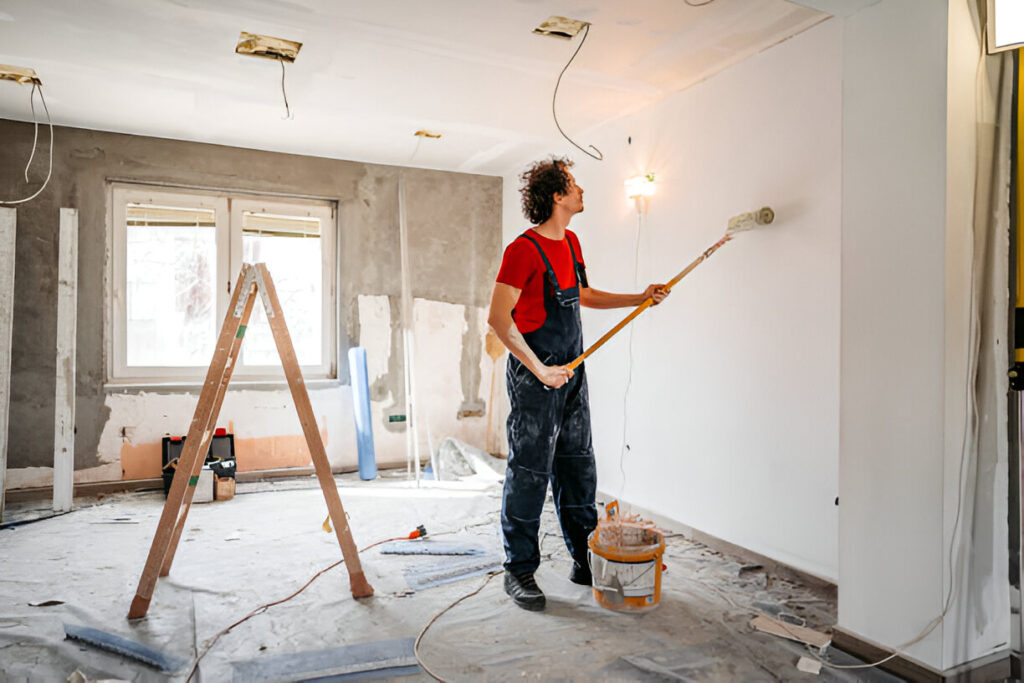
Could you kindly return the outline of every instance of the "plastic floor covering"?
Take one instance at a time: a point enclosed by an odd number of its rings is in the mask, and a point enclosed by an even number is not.
[[[475,476],[456,482],[407,482],[403,472],[385,472],[374,482],[362,482],[353,474],[336,478],[358,548],[408,534],[422,523],[431,539],[480,550],[472,555],[384,554],[379,546],[362,553],[361,562],[376,595],[356,602],[351,596],[344,565],[331,569],[295,598],[259,613],[222,636],[199,661],[193,681],[389,679],[407,681],[432,679],[410,659],[411,643],[434,615],[487,581],[483,589],[444,614],[426,633],[419,650],[424,664],[444,680],[636,680],[643,681],[898,680],[880,671],[824,669],[817,675],[797,670],[798,659],[813,656],[805,645],[753,630],[748,623],[760,613],[825,632],[835,619],[835,602],[811,588],[743,567],[739,562],[680,536],[668,536],[660,606],[643,614],[618,613],[597,606],[589,589],[567,581],[570,564],[549,499],[542,525],[543,564],[536,577],[548,598],[547,610],[537,614],[518,609],[504,596],[500,574],[489,582],[486,564],[501,553],[499,529],[500,483]],[[286,597],[342,556],[335,536],[322,528],[327,509],[314,478],[239,486],[234,500],[193,506],[170,575],[159,581],[146,618],[131,623],[126,617],[164,502],[162,493],[124,494],[100,500],[78,500],[73,513],[0,529],[0,681],[184,681],[196,657],[216,634],[263,604]],[[65,637],[67,627],[99,630],[188,665],[171,674],[126,654]],[[7,521],[32,518],[33,505],[9,506]],[[823,657],[847,665],[857,661],[829,647]],[[437,573],[445,580],[426,581]]]

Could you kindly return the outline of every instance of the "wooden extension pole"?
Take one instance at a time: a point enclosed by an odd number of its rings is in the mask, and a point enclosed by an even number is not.
[[[589,347],[585,352],[569,363],[567,367],[571,370],[575,370],[583,361],[640,314],[653,304],[653,298],[648,298],[614,327]],[[709,257],[723,245],[732,238],[727,235],[706,250],[664,286],[663,291],[667,292],[701,263]]]

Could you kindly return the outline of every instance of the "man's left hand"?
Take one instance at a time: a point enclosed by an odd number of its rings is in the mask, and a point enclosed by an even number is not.
[[[644,295],[645,301],[648,297],[653,300],[652,305],[657,305],[663,301],[669,294],[670,290],[664,289],[665,285],[663,284],[651,284],[645,290]]]

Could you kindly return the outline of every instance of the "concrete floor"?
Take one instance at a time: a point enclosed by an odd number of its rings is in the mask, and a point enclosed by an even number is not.
[[[761,612],[825,632],[835,620],[835,602],[820,591],[758,571],[743,571],[740,562],[678,535],[668,537],[660,605],[650,612],[630,615],[597,607],[590,590],[567,581],[570,565],[549,500],[543,519],[543,564],[536,577],[549,598],[546,612],[533,614],[514,607],[502,592],[500,575],[489,581],[486,573],[415,591],[411,587],[426,568],[455,569],[461,562],[500,562],[500,485],[492,478],[473,477],[453,482],[425,482],[418,488],[400,472],[385,472],[372,483],[347,474],[336,479],[359,548],[426,526],[430,538],[474,545],[484,554],[472,557],[383,554],[379,546],[362,553],[363,567],[376,592],[372,599],[352,600],[344,566],[331,569],[294,598],[254,616],[225,634],[203,655],[193,680],[344,680],[374,676],[351,662],[365,656],[367,648],[339,649],[403,638],[386,646],[405,649],[436,613],[483,585],[482,590],[445,613],[428,630],[419,649],[424,665],[445,680],[688,680],[711,681],[824,680],[899,680],[877,670],[822,669],[820,676],[797,671],[798,658],[813,656],[805,646],[751,629],[748,622]],[[193,506],[170,576],[159,581],[147,617],[132,624],[125,620],[164,501],[161,493],[122,494],[99,501],[77,500],[74,513],[0,530],[0,681],[64,681],[77,672],[80,680],[183,681],[194,658],[218,632],[265,603],[288,596],[318,572],[341,558],[336,538],[322,529],[327,507],[313,478],[241,485],[234,500]],[[64,623],[93,627],[141,643],[188,663],[171,676],[127,657],[64,638]],[[7,521],[30,518],[41,504],[9,506]],[[836,663],[857,664],[853,658],[828,647],[823,657]],[[403,680],[430,680],[422,669],[400,678],[394,669],[381,675]],[[408,653],[390,661],[394,665],[410,665]]]

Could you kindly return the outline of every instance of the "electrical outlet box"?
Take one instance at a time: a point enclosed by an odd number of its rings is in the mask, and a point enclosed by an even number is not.
[[[297,57],[302,45],[300,42],[250,33],[242,31],[235,52],[239,54],[278,60],[293,63]]]
[[[21,84],[29,84],[42,85],[41,81],[33,69],[0,64],[0,80],[11,80]]]
[[[571,39],[577,35],[584,27],[588,26],[590,22],[581,21],[559,16],[551,16],[532,31],[535,34],[566,39]]]

